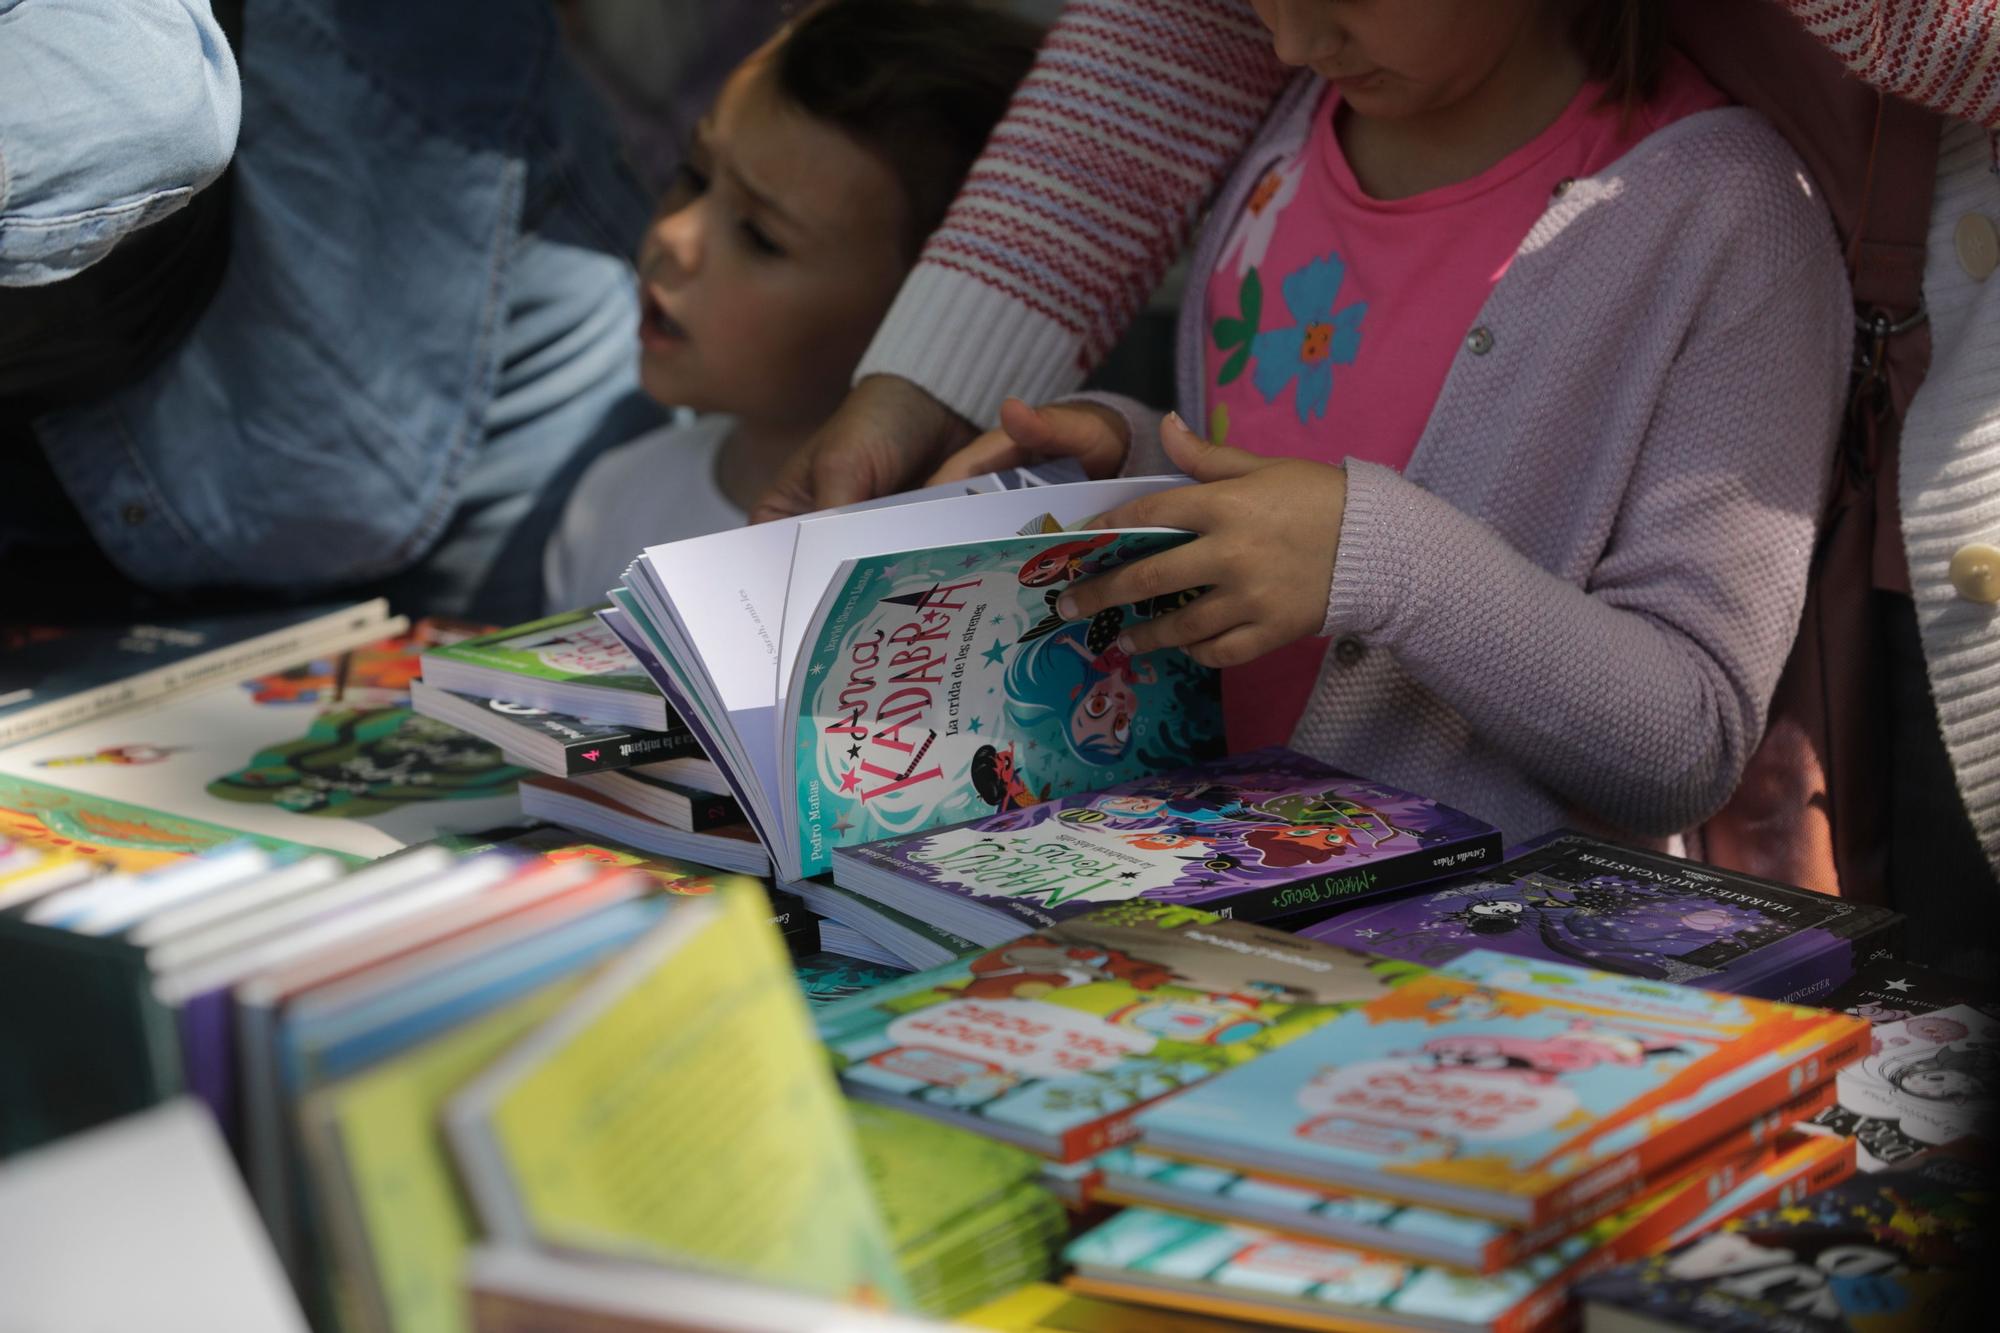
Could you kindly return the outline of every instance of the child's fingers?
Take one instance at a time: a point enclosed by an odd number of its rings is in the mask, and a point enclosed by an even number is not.
[[[985,433],[946,460],[932,475],[926,484],[934,485],[961,480],[1012,467],[1023,466],[1036,461],[1035,457],[1005,430],[993,430]]]
[[[1212,590],[1197,597],[1185,607],[1164,616],[1129,624],[1121,636],[1121,644],[1134,655],[1212,641],[1245,626],[1250,617],[1248,608],[1241,600],[1226,593]]]
[[[1072,585],[1057,599],[1057,613],[1069,620],[1088,618],[1110,607],[1128,605],[1214,583],[1217,572],[1199,539]]]
[[[1162,445],[1169,459],[1187,475],[1199,482],[1214,482],[1242,476],[1268,465],[1273,460],[1244,450],[1210,443],[1193,433],[1177,412],[1170,412],[1162,419],[1160,433]]]
[[[1274,635],[1264,628],[1252,623],[1243,623],[1216,636],[1186,646],[1187,654],[1200,665],[1218,669],[1238,666],[1261,657],[1280,645]]]

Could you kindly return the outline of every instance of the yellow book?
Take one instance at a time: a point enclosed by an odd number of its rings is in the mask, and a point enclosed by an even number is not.
[[[1028,1284],[959,1318],[962,1327],[1002,1333],[1239,1333],[1253,1326],[1203,1315],[1174,1312],[1084,1295],[1050,1283]]]
[[[336,1294],[344,1328],[399,1333],[461,1333],[470,1328],[458,1279],[478,1231],[457,1187],[448,1150],[437,1129],[438,1113],[450,1096],[514,1042],[548,1018],[578,989],[578,977],[550,984],[467,1027],[427,1043],[379,1067],[316,1092],[302,1106],[301,1117],[326,1233],[331,1237],[337,1270]]]
[[[524,1040],[449,1103],[445,1120],[484,1229],[493,1238],[708,1269],[836,1298],[901,1306],[906,1298],[887,1232],[869,1191],[852,1129],[766,906],[757,894],[732,887],[709,898],[678,901],[661,925],[584,989],[562,1013]]]

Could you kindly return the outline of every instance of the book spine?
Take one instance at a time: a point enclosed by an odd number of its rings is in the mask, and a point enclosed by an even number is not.
[[[1296,917],[1303,925],[1352,901],[1422,884],[1497,861],[1500,850],[1500,836],[1497,831],[1416,853],[1407,853],[1375,865],[1363,865],[1277,886],[1262,887],[1213,903],[1194,902],[1188,905],[1220,911],[1239,920],[1257,922]]]
[[[1643,1142],[1536,1198],[1528,1226],[1539,1227],[1632,1176],[1652,1171],[1698,1148],[1715,1124],[1748,1123],[1765,1134],[1777,1132],[1774,1113],[1782,1115],[1785,1104],[1798,1096],[1798,1089],[1830,1082],[1837,1071],[1868,1053],[1869,1029],[1842,1022],[1826,1042],[1810,1042],[1793,1056],[1733,1094],[1702,1110],[1701,1114],[1660,1127]]]
[[[698,757],[703,753],[690,731],[677,727],[669,731],[598,739],[564,739],[563,746],[564,777],[621,770],[641,765],[686,757]]]

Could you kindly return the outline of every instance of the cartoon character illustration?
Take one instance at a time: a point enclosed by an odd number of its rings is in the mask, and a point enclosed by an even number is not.
[[[259,751],[245,768],[210,782],[207,791],[220,799],[271,805],[305,815],[365,818],[415,803],[506,795],[526,771],[506,763],[498,749],[440,722],[400,709],[339,711],[316,717],[304,737]]]
[[[1360,834],[1368,834],[1373,845],[1401,838],[1422,841],[1422,835],[1394,824],[1378,810],[1332,791],[1316,794],[1290,793],[1268,798],[1247,807],[1250,816],[1280,821],[1298,827],[1339,828],[1352,834],[1345,845],[1357,845]]]
[[[1251,830],[1243,835],[1243,841],[1256,851],[1265,865],[1280,868],[1320,863],[1344,853],[1357,843],[1350,829],[1325,825],[1281,828],[1264,827]]]
[[[1001,1096],[1021,1080],[1002,1066],[968,1056],[921,1046],[898,1046],[870,1055],[865,1063],[889,1075],[931,1085],[920,1094],[923,1100],[963,1106],[977,1105]]]
[[[1254,1001],[1239,1003],[1229,998],[1147,997],[1105,1015],[1108,1023],[1141,1031],[1160,1039],[1193,1044],[1221,1046],[1252,1038],[1264,1031],[1270,1024],[1254,1007]]]
[[[129,745],[108,746],[87,754],[57,757],[36,761],[38,767],[70,767],[102,764],[122,766],[144,765],[159,762],[174,754],[188,750],[187,746],[161,746],[143,742]]]
[[[1062,738],[1077,757],[1096,766],[1120,763],[1131,751],[1140,718],[1139,684],[1153,684],[1157,678],[1150,663],[1138,662],[1116,645],[1117,629],[1102,633],[1102,614],[1088,624],[1066,624],[1025,646],[1008,662],[1006,677],[1009,715],[1026,726],[1049,717],[1062,718]]]
[[[1084,572],[1086,556],[1116,540],[1116,533],[1099,533],[1048,548],[1022,564],[1017,578],[1022,586],[1043,587],[1060,582],[1065,583],[1076,579]]]
[[[1584,1072],[1605,1064],[1636,1068],[1652,1057],[1685,1053],[1681,1046],[1606,1028],[1578,1019],[1561,1035],[1539,1038],[1473,1033],[1447,1035],[1424,1042],[1417,1056],[1430,1060],[1434,1071],[1456,1070],[1516,1077],[1539,1083],[1550,1083],[1562,1075]]]
[[[1036,792],[1016,766],[1014,745],[1010,742],[1003,750],[987,744],[974,751],[968,773],[979,796],[1000,811],[1023,809],[1047,800],[1047,794]]]
[[[957,990],[959,995],[980,999],[1033,999],[1070,986],[1117,980],[1146,992],[1174,980],[1171,970],[1161,965],[1138,959],[1120,951],[1070,943],[1045,935],[1033,934],[984,954],[968,963],[972,978]]]
[[[1880,1071],[1889,1086],[1907,1097],[1955,1106],[1976,1106],[1991,1102],[2000,1091],[2000,1052],[1982,1043],[1967,1043],[1957,1046],[1944,1046],[1885,1060]]]

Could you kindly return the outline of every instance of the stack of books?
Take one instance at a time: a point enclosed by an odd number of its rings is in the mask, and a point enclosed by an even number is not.
[[[688,857],[739,873],[769,874],[770,862],[717,769],[620,641],[586,609],[431,648],[423,655],[423,678],[410,687],[415,710],[498,746],[511,762],[536,771],[520,787],[521,812],[662,855]]]

